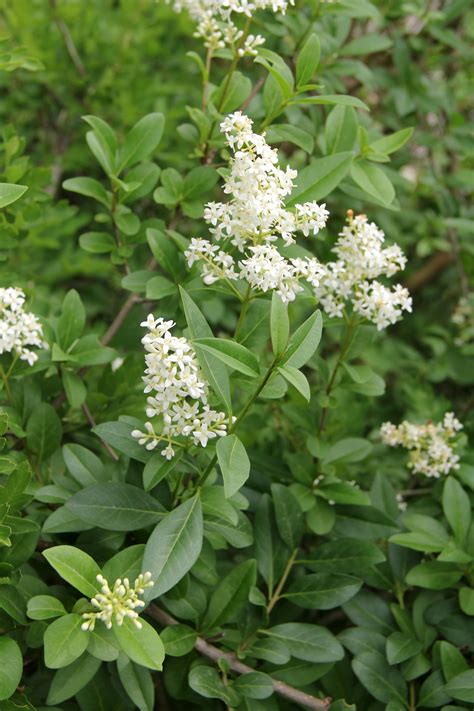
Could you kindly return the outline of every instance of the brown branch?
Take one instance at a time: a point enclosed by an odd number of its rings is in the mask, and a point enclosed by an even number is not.
[[[314,710],[315,711],[328,711],[331,704],[331,698],[320,699],[301,691],[278,680],[271,679],[272,685],[275,692],[281,696],[293,702]],[[202,637],[198,637],[195,644],[195,648],[199,653],[217,663],[222,659],[226,660],[231,670],[236,673],[241,674],[246,674],[254,672],[254,669],[239,661],[234,654],[223,652],[216,647],[210,644]],[[169,626],[179,624],[176,620],[163,610],[152,604],[147,609],[148,614],[163,626]]]
[[[50,0],[50,5],[54,14],[54,19],[59,30],[63,37],[66,48],[71,59],[79,74],[84,77],[86,73],[85,67],[79,55],[71,34],[66,24],[57,11],[57,0]]]
[[[247,98],[239,108],[240,111],[245,111],[253,99],[257,95],[259,91],[262,87],[265,82],[265,77],[260,77],[254,86],[251,92]]]
[[[109,344],[116,334],[122,325],[128,314],[135,304],[140,302],[141,299],[135,294],[131,294],[124,303],[104,335],[101,339],[101,343],[105,346]]]
[[[438,252],[433,255],[420,269],[413,274],[404,282],[404,286],[411,292],[417,291],[433,280],[437,275],[453,263],[454,259],[454,255],[450,252]]]

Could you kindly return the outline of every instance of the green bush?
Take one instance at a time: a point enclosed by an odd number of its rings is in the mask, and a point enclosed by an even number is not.
[[[379,711],[471,709],[474,705],[474,455],[467,444],[474,431],[474,308],[471,192],[474,172],[471,107],[474,16],[471,1],[337,0],[218,2],[16,0],[2,8],[0,50],[2,141],[0,159],[0,443],[0,708],[12,709],[193,709]]]

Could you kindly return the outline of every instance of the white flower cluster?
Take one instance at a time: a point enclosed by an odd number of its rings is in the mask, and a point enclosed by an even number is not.
[[[242,43],[244,32],[238,29],[232,18],[232,13],[243,15],[251,17],[254,12],[263,9],[270,9],[274,12],[280,12],[284,14],[289,6],[294,4],[294,0],[174,0],[173,5],[175,11],[180,12],[186,9],[194,21],[198,22],[195,36],[203,39],[206,47],[212,50],[228,47],[237,48],[238,56],[251,55],[256,55],[258,46],[262,45],[265,41],[261,35],[248,35]]]
[[[34,314],[24,311],[25,295],[21,289],[12,287],[8,288],[0,288],[0,354],[13,352],[22,360],[27,361],[29,365],[33,365],[38,357],[34,351],[30,350],[31,346],[39,348],[44,347],[42,327],[38,319]]]
[[[451,317],[452,321],[458,328],[458,332],[454,342],[458,346],[462,346],[474,341],[474,294],[468,294],[470,295],[461,297],[457,304]]]
[[[227,434],[227,422],[225,414],[211,409],[207,403],[209,385],[204,377],[191,344],[186,338],[173,336],[170,330],[176,324],[172,321],[166,321],[162,318],[155,319],[151,313],[143,324],[149,331],[142,340],[146,353],[145,359],[146,365],[144,380],[146,393],[154,393],[147,398],[148,406],[146,410],[147,418],[160,417],[160,428],[158,434],[150,421],[145,424],[145,433],[134,429],[131,435],[149,450],[154,449],[160,442],[166,442],[166,447],[160,453],[169,460],[175,455],[174,446],[181,444],[173,439],[179,437],[191,438],[194,444],[205,448],[209,440]]]
[[[409,456],[408,467],[415,473],[419,473],[431,478],[438,478],[443,474],[448,474],[451,470],[459,468],[459,456],[455,454],[453,446],[450,442],[456,438],[457,434],[463,427],[451,411],[445,414],[443,421],[439,423],[429,422],[425,424],[415,424],[405,421],[396,426],[389,422],[383,424],[380,431],[383,443],[393,447],[401,446],[409,450]]]
[[[329,317],[341,317],[347,300],[351,301],[355,312],[376,324],[378,330],[383,329],[400,319],[403,311],[412,312],[412,300],[407,289],[398,284],[392,290],[376,280],[380,276],[390,277],[405,267],[406,259],[398,245],[384,246],[384,233],[364,215],[354,216],[349,209],[347,221],[333,249],[338,260],[324,264],[325,274],[321,276],[319,286],[315,287],[315,295]]]
[[[111,589],[107,580],[100,573],[96,578],[101,586],[101,592],[96,594],[91,600],[91,604],[99,610],[99,612],[87,612],[82,615],[84,621],[81,627],[85,632],[94,630],[96,621],[100,620],[106,625],[107,629],[111,629],[114,622],[121,627],[125,618],[130,618],[138,629],[142,629],[142,624],[138,618],[140,614],[134,610],[145,606],[145,602],[139,599],[139,595],[144,595],[145,589],[153,586],[152,575],[149,571],[137,577],[132,588],[128,579],[117,579]]]
[[[275,289],[284,302],[292,301],[303,287],[298,283],[301,278],[306,279],[314,286],[319,286],[319,277],[324,271],[317,259],[286,259],[276,246],[279,239],[287,247],[295,242],[295,233],[300,232],[304,235],[316,234],[325,226],[329,214],[324,205],[313,202],[296,205],[294,211],[286,210],[284,201],[291,193],[297,173],[288,166],[285,171],[278,166],[278,153],[267,144],[264,135],[254,134],[252,120],[239,111],[228,116],[220,126],[234,155],[230,162],[230,172],[222,189],[232,197],[227,203],[210,202],[206,206],[204,216],[215,239],[242,254],[243,258],[237,263],[232,256],[203,239],[194,239],[185,253],[189,267],[197,261],[202,262],[203,279],[208,284],[219,279],[245,279],[253,289],[263,292]]]

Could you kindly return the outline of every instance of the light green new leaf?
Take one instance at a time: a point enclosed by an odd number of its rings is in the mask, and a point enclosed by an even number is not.
[[[92,557],[78,548],[65,545],[50,548],[44,551],[43,555],[61,577],[87,597],[92,598],[99,591],[100,587],[96,579],[101,570]]]
[[[391,182],[382,169],[366,161],[358,161],[353,164],[351,170],[351,176],[356,184],[363,190],[371,196],[385,205],[389,205],[393,202],[395,195],[395,190]]]
[[[319,64],[321,52],[320,43],[317,36],[313,33],[311,33],[303,45],[296,62],[296,79],[298,87],[306,85],[312,78],[316,72]]]
[[[260,373],[258,361],[256,357],[249,349],[233,340],[220,338],[197,338],[192,343],[198,354],[203,351],[212,355],[233,370],[236,370],[250,377],[257,377]]]
[[[245,447],[236,435],[232,434],[218,440],[216,449],[218,460],[221,470],[224,483],[224,489],[226,498],[230,498],[242,487],[249,476],[250,470],[250,462]]]
[[[277,369],[280,374],[309,402],[311,397],[310,386],[306,377],[303,373],[296,368],[288,365]]]
[[[161,671],[163,662],[165,655],[164,647],[158,634],[155,629],[142,618],[141,620],[141,629],[137,628],[131,619],[125,618],[123,624],[114,626],[113,631],[122,650],[130,660],[140,665],[149,669]]]
[[[297,203],[303,203],[307,201],[319,200],[330,194],[340,183],[348,172],[354,157],[353,153],[345,151],[314,160],[310,165],[300,171],[296,180],[296,186],[291,195],[288,205],[293,206]]]
[[[5,183],[0,183],[0,209],[5,207],[19,199],[27,190],[27,186]]]
[[[89,177],[77,177],[65,180],[62,184],[62,187],[66,190],[68,190],[84,196],[91,197],[102,204],[107,208],[109,208],[109,200],[107,192],[103,186],[99,181]]]
[[[201,551],[203,539],[203,527],[202,508],[199,494],[192,497],[166,515],[156,527],[147,542],[144,554],[143,565],[143,571],[150,571],[155,582],[154,587],[147,590],[145,598],[149,601],[163,594],[176,585],[195,563]]]
[[[370,147],[374,152],[388,155],[400,149],[412,136],[414,129],[410,127],[402,129],[392,134],[383,137],[373,142]]]
[[[48,595],[38,595],[29,599],[27,606],[27,613],[28,617],[34,620],[45,620],[65,615],[66,611],[62,603],[57,599]]]
[[[289,366],[296,368],[302,368],[313,355],[317,349],[322,335],[322,319],[321,312],[318,310],[311,315],[297,330],[291,337],[288,345],[280,365]]]
[[[44,634],[44,653],[46,666],[51,669],[58,669],[66,666],[70,664],[80,657],[86,649],[89,641],[88,634],[81,627],[83,620],[80,614],[67,614],[57,619],[49,625]]]

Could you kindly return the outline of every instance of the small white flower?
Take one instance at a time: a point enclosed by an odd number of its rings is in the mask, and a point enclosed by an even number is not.
[[[97,620],[102,621],[109,630],[115,622],[120,627],[126,617],[130,619],[139,630],[143,626],[139,619],[139,613],[135,610],[145,606],[145,602],[138,597],[144,594],[145,589],[153,586],[152,575],[149,571],[138,576],[131,587],[128,578],[117,579],[112,587],[100,573],[96,578],[101,586],[101,592],[97,593],[91,600],[91,605],[97,608],[98,612],[87,612],[82,615],[84,621],[80,628],[85,631],[93,631]]]
[[[31,367],[37,360],[39,356],[29,347],[44,348],[48,345],[44,343],[41,323],[35,315],[24,311],[25,294],[20,288],[9,287],[11,288],[0,288],[0,354],[7,353],[15,353],[21,360],[26,361]]]
[[[443,421],[436,424],[430,421],[425,424],[415,424],[404,420],[398,427],[389,422],[384,423],[380,430],[382,441],[392,447],[401,446],[409,450],[409,456],[408,467],[415,472],[431,478],[437,478],[459,468],[459,457],[455,452],[450,440],[455,440],[457,434],[463,427],[453,412],[445,413]]]

